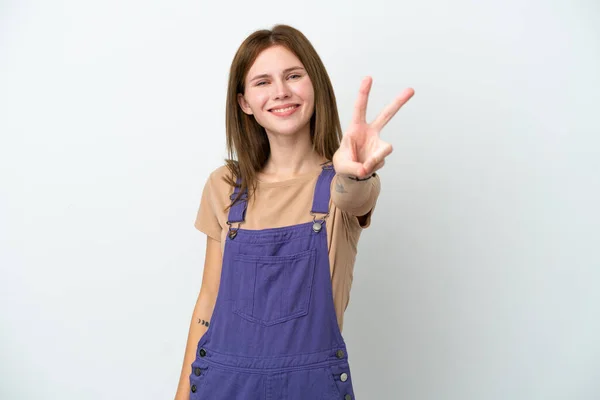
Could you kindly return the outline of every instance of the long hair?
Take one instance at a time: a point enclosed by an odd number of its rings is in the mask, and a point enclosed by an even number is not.
[[[256,175],[265,165],[270,155],[270,145],[264,128],[255,120],[254,116],[245,114],[241,109],[238,102],[238,93],[245,94],[245,79],[252,65],[260,53],[266,49],[278,45],[283,46],[296,55],[305,68],[314,88],[314,111],[310,121],[310,135],[314,150],[328,160],[332,160],[334,153],[339,147],[342,134],[334,91],[325,67],[313,46],[301,32],[289,25],[276,25],[270,30],[259,30],[249,35],[239,47],[233,59],[230,69],[226,105],[226,141],[228,157],[225,161],[230,173],[224,180],[232,186],[237,186],[236,179],[241,178],[239,195],[234,199],[233,203],[237,202],[244,191],[248,188],[248,202],[256,187]]]

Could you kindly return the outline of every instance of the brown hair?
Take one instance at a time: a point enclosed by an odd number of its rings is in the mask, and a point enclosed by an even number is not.
[[[238,200],[246,188],[250,197],[256,186],[256,174],[265,166],[270,154],[270,145],[264,128],[255,120],[254,116],[245,114],[241,109],[238,102],[238,93],[244,94],[246,75],[259,54],[266,49],[278,45],[283,46],[296,55],[305,68],[314,88],[315,108],[310,120],[310,132],[313,148],[318,154],[330,161],[339,146],[342,135],[336,101],[332,85],[323,63],[309,40],[298,30],[289,25],[276,25],[270,30],[258,30],[248,36],[240,46],[233,59],[230,69],[226,105],[226,140],[228,155],[226,163],[231,175],[224,178],[229,185],[236,186],[236,178],[241,177],[240,194],[233,201]]]

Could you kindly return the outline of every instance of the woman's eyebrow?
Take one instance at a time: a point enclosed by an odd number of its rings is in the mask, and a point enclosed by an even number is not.
[[[285,69],[283,72],[283,74],[285,74],[294,70],[300,69],[304,70],[305,69],[299,66],[295,66]],[[269,76],[268,74],[260,74],[262,75],[258,75],[252,78],[250,81],[251,82],[258,79],[270,77]]]

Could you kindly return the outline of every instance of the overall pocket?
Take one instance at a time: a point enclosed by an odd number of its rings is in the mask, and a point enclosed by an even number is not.
[[[233,294],[233,312],[247,320],[267,326],[280,323],[306,315],[308,311],[312,293],[314,273],[316,261],[316,250],[312,249],[303,252],[285,256],[263,256],[241,255],[235,256],[233,260]]]

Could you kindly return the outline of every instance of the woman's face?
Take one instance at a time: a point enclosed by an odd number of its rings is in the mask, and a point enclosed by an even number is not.
[[[308,132],[308,125],[314,110],[314,90],[310,79],[302,63],[293,53],[283,46],[273,46],[261,52],[250,69],[246,77],[244,94],[238,94],[238,102],[243,111],[249,115],[254,115],[256,120],[269,134],[290,135],[296,134],[305,128]]]

